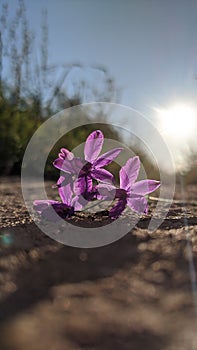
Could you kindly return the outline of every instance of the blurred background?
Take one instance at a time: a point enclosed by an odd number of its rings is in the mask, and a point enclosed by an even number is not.
[[[0,0],[0,175],[19,175],[24,152],[30,138],[38,127],[48,118],[63,109],[87,102],[111,102],[125,105],[138,111],[157,128],[172,154],[177,173],[185,173],[187,183],[197,183],[197,28],[196,24],[197,2],[192,0],[188,1],[172,1],[145,0],[133,1],[125,0],[121,2],[117,0],[40,0]],[[140,157],[148,176],[158,178],[158,168],[168,173],[168,161],[162,153],[154,165],[148,151],[137,137],[127,135],[111,126],[106,112],[101,110],[100,115],[101,128],[106,137],[114,138],[123,142],[134,150]],[[46,167],[46,175],[51,178],[56,177],[56,170],[51,168],[51,164],[61,146],[71,149],[84,141],[86,137],[95,127],[91,122],[92,116],[87,114],[86,119],[89,126],[79,128],[71,132],[58,142],[50,153]],[[148,136],[151,144],[156,143],[150,130],[145,129],[141,118],[131,110],[131,117],[117,116],[126,128],[132,129],[133,123]]]

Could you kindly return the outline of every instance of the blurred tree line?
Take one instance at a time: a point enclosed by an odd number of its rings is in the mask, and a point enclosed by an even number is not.
[[[113,79],[109,75],[105,68],[101,67],[91,67],[92,71],[96,72],[101,75],[102,85],[100,90],[86,81],[81,73],[81,80],[72,82],[72,93],[68,94],[67,87],[65,83],[67,78],[73,73],[73,76],[78,76],[85,68],[78,63],[59,66],[50,66],[48,62],[48,35],[47,12],[43,11],[41,18],[41,34],[40,45],[35,43],[37,38],[30,28],[28,21],[25,5],[23,0],[18,0],[18,4],[15,13],[11,16],[8,3],[3,3],[1,10],[0,21],[0,174],[19,174],[24,152],[29,140],[37,128],[49,117],[60,110],[80,104],[90,97],[95,101],[115,101],[117,93]],[[72,148],[84,141],[87,136],[96,126],[87,125],[83,128],[74,130],[67,135],[58,142],[50,153],[46,167],[52,177],[54,170],[51,170],[51,163],[56,157],[60,147]],[[105,136],[118,138],[118,133],[114,131],[112,127],[103,124],[102,128]],[[90,118],[87,114],[86,119],[87,124],[91,122]],[[104,123],[104,115],[102,119]]]

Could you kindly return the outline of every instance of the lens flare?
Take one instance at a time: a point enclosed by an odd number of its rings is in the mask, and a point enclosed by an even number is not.
[[[2,231],[4,232],[0,232],[0,246],[6,247],[10,246],[13,242],[13,239],[12,234],[7,231]]]
[[[182,104],[178,104],[168,109],[157,109],[158,114],[160,123],[160,128],[163,134],[164,134],[175,139],[182,139],[182,138],[186,139],[190,138],[193,134],[195,129],[197,126],[197,114],[193,108],[189,106]]]

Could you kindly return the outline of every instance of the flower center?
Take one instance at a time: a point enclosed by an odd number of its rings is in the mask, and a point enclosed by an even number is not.
[[[88,163],[85,164],[80,171],[80,175],[82,176],[86,174],[87,175],[91,169],[92,165],[92,164],[88,162]]]

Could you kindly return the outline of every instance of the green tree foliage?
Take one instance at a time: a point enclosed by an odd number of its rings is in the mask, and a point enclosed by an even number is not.
[[[18,0],[18,6],[15,13],[11,16],[9,8],[9,3],[3,3],[0,16],[0,174],[20,173],[20,169],[23,155],[29,140],[37,128],[49,117],[58,111],[82,103],[88,94],[95,100],[112,101],[116,94],[114,82],[103,67],[93,67],[92,70],[100,72],[103,76],[104,84],[101,89],[102,93],[96,88],[84,80],[84,75],[77,81],[73,81],[72,94],[68,95],[65,83],[68,76],[74,69],[78,69],[78,73],[83,71],[83,67],[79,63],[49,67],[48,64],[48,37],[47,12],[43,11],[42,15],[40,51],[35,59],[34,43],[35,35],[29,27],[26,10],[23,0]],[[84,141],[87,136],[96,126],[87,126],[84,128],[75,129],[59,141],[50,154],[46,168],[50,176],[54,176],[51,164],[56,157],[60,147],[66,147],[71,149],[80,143]],[[110,135],[117,135],[110,126],[105,126],[105,136]],[[89,124],[90,122],[88,114],[85,119]]]
[[[0,167],[0,173],[8,174],[11,170],[18,171],[18,163],[20,163],[23,156],[24,151],[29,140],[33,133],[41,123],[40,119],[35,119],[36,107],[34,103],[26,109],[21,109],[14,105],[10,103],[9,99],[2,98],[0,102],[0,160],[1,158]]]

